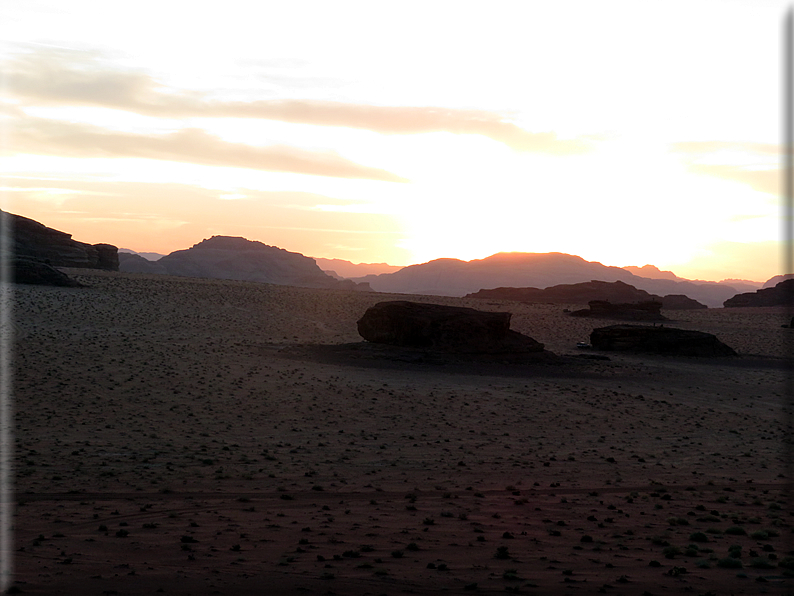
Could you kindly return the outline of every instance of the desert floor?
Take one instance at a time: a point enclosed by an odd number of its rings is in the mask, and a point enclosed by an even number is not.
[[[563,313],[564,305],[531,305],[424,296],[410,299],[513,312],[513,328],[543,342],[562,362],[515,365],[440,364],[344,357],[323,346],[360,342],[355,323],[372,303],[406,296],[282,287],[260,284],[71,270],[88,288],[14,287],[15,592],[40,595],[368,594],[499,593],[552,594],[777,594],[792,588],[792,508],[787,505],[788,455],[784,447],[788,346],[794,331],[781,327],[791,316],[779,308],[667,311],[668,325],[711,332],[740,353],[738,358],[705,359],[609,354],[609,360],[577,359],[576,343],[610,321],[572,318]]]

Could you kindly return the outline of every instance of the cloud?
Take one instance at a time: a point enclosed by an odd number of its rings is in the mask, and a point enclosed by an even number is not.
[[[671,146],[671,150],[683,154],[687,169],[691,172],[739,182],[745,184],[758,191],[779,196],[781,189],[781,170],[771,164],[778,163],[785,150],[782,145],[769,143],[710,141],[675,142]]]
[[[313,100],[218,101],[197,92],[171,92],[144,73],[120,70],[101,65],[96,58],[54,51],[43,51],[23,55],[4,65],[8,89],[13,96],[42,105],[95,106],[124,110],[153,117],[186,118],[190,117],[251,118],[324,126],[360,129],[387,135],[405,135],[438,132],[481,135],[502,143],[518,151],[567,155],[588,152],[592,146],[591,139],[561,139],[551,132],[530,132],[512,123],[500,114],[491,111],[424,107],[382,106]]]
[[[783,155],[783,148],[780,144],[749,142],[704,141],[690,141],[688,142],[678,142],[671,145],[672,150],[678,152],[692,154],[703,154],[716,153],[722,151],[739,151],[745,153],[749,153],[767,155]]]
[[[780,195],[781,183],[781,172],[779,169],[755,170],[747,169],[739,166],[710,164],[689,164],[688,169],[693,172],[739,182],[745,184],[758,191],[765,193],[776,195]]]
[[[232,167],[354,179],[364,179],[394,182],[407,182],[407,180],[385,170],[365,166],[346,159],[331,151],[310,151],[282,145],[263,147],[227,142],[200,129],[190,128],[167,134],[145,135],[113,131],[85,124],[70,123],[41,118],[25,117],[11,122],[8,131],[9,145],[14,153],[46,154],[66,157],[119,158],[141,158],[191,163],[214,166]]]

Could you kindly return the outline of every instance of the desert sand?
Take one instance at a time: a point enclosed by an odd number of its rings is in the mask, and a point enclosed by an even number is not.
[[[15,592],[34,595],[374,594],[741,594],[782,593],[791,588],[791,509],[786,503],[788,453],[784,447],[787,348],[794,331],[780,327],[791,318],[783,308],[712,309],[705,311],[666,311],[670,325],[710,332],[739,352],[739,358],[703,359],[608,353],[609,360],[577,359],[576,343],[610,321],[569,318],[561,305],[538,305],[418,296],[414,300],[513,312],[512,328],[544,343],[565,361],[524,365],[435,364],[323,356],[330,346],[360,341],[355,322],[374,303],[403,296],[70,269],[87,288],[14,287]]]

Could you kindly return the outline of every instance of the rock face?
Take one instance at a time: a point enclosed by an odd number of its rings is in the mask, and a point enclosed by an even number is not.
[[[720,341],[713,335],[697,331],[668,328],[661,326],[640,326],[623,324],[594,329],[590,336],[590,342],[595,349],[620,351],[639,352],[687,356],[736,356],[736,352],[731,348]]]
[[[400,301],[380,302],[369,308],[357,323],[359,334],[369,342],[416,348],[423,348],[462,353],[481,353],[486,354],[543,352],[544,345],[531,338],[509,329],[511,312],[486,312],[468,308]]]
[[[54,267],[90,268],[117,271],[119,267],[118,251],[116,247],[109,244],[88,244],[72,240],[70,234],[53,229],[31,219],[12,214],[4,214],[10,217],[9,223],[14,241],[13,251],[16,256],[36,259]]]
[[[369,290],[369,286],[347,280],[339,281],[323,273],[314,260],[303,255],[240,237],[214,236],[195,245],[189,249],[172,252],[155,262],[146,262],[142,259],[123,257],[122,271],[156,273],[180,276],[237,280],[304,287]]]
[[[659,312],[662,306],[662,302],[650,301],[635,303],[614,304],[607,301],[597,300],[589,302],[589,308],[572,312],[571,316],[583,317],[606,318],[640,321],[659,321],[668,320]]]
[[[14,282],[23,284],[42,285],[69,287],[82,287],[82,284],[74,280],[64,273],[37,259],[25,257],[15,257],[11,263]]]
[[[706,306],[683,295],[668,295],[663,298],[621,281],[609,282],[593,280],[592,281],[573,284],[561,284],[542,289],[529,287],[523,288],[502,287],[493,289],[483,289],[466,296],[471,298],[511,300],[528,303],[586,304],[592,301],[607,301],[613,303],[631,303],[657,301],[662,303],[662,308],[673,309],[707,308]]]
[[[750,307],[773,306],[794,305],[794,279],[787,279],[776,284],[774,287],[761,289],[755,292],[738,294],[724,302],[724,307]]]

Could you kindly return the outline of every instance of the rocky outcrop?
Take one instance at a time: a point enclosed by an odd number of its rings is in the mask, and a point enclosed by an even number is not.
[[[667,310],[683,310],[706,309],[709,307],[699,302],[684,295],[669,294],[661,298],[662,309]]]
[[[365,291],[371,289],[365,284],[357,284],[349,280],[339,281],[325,274],[312,259],[303,255],[240,237],[214,236],[187,249],[173,252],[152,263],[147,264],[138,259],[123,257],[122,271],[157,273],[179,276],[237,280],[315,288],[349,289]]]
[[[729,299],[724,302],[724,307],[751,307],[774,306],[794,305],[794,279],[786,279],[778,283],[774,287],[761,289],[751,293],[745,293],[739,294]]]
[[[26,257],[15,257],[11,262],[11,270],[13,277],[12,282],[23,284],[56,286],[67,287],[82,287],[82,284],[74,280],[64,273],[45,263],[37,259]]]
[[[12,214],[5,214],[11,218],[8,222],[13,239],[13,252],[15,256],[38,260],[53,267],[90,268],[117,271],[119,267],[118,251],[115,246],[108,244],[89,244],[72,240],[71,235],[48,227],[31,219]]]
[[[511,312],[486,312],[468,308],[403,301],[380,302],[369,309],[357,323],[359,334],[369,342],[416,348],[422,348],[461,353],[532,353],[543,352],[544,345],[531,338],[509,329]]]
[[[630,303],[614,304],[607,301],[596,300],[589,302],[589,308],[575,311],[569,314],[578,317],[609,318],[614,319],[640,321],[662,321],[667,320],[660,312],[662,306],[662,302],[650,301],[635,303]]]
[[[736,352],[731,348],[717,339],[714,335],[698,331],[677,329],[658,326],[615,325],[594,329],[590,336],[590,342],[593,348],[601,350],[654,353],[661,354],[685,356],[704,356],[708,357],[725,356],[736,356]]]
[[[663,309],[679,309],[706,308],[706,306],[683,295],[669,295],[662,298],[621,281],[609,282],[593,280],[592,281],[573,284],[561,284],[543,289],[535,288],[517,288],[503,287],[492,289],[483,289],[466,296],[467,298],[511,300],[527,303],[580,304],[587,304],[592,301],[605,301],[613,303],[632,303],[656,301],[661,303]]]

